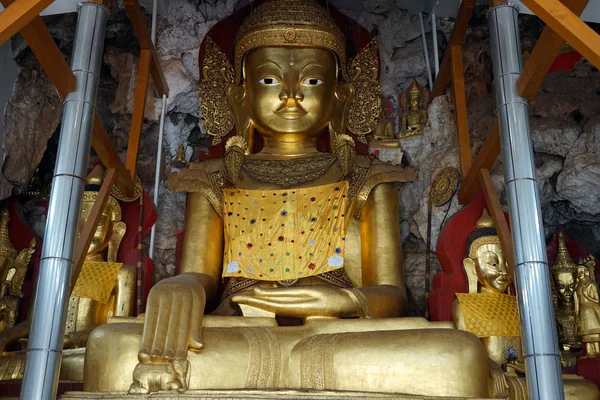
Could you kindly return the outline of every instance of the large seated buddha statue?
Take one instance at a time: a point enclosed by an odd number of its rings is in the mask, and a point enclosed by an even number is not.
[[[490,359],[490,391],[494,396],[515,399],[527,399],[527,389],[521,344],[519,316],[516,297],[508,292],[513,279],[508,272],[506,260],[492,220],[484,208],[483,213],[477,222],[476,227],[467,240],[467,255],[463,262],[468,282],[468,293],[456,293],[457,298],[452,305],[452,318],[458,329],[468,331],[478,336],[485,346]],[[563,375],[565,399],[600,399],[600,392],[595,384],[574,375]]]
[[[398,183],[415,179],[415,171],[357,155],[355,142],[377,125],[381,106],[368,102],[380,96],[376,45],[372,41],[347,68],[347,42],[326,8],[310,0],[268,0],[254,6],[235,39],[233,64],[209,35],[204,44],[200,96],[204,127],[214,136],[213,141],[226,143],[223,157],[194,164],[170,177],[170,190],[187,191],[186,221],[179,274],[158,282],[149,293],[145,315],[136,319],[115,319],[91,332],[86,350],[84,395],[68,394],[66,398],[103,398],[109,391],[111,398],[145,398],[143,394],[167,390],[166,398],[191,397],[215,390],[235,391],[260,390],[263,398],[284,398],[295,391],[313,390],[313,398],[322,393],[382,393],[389,397],[424,398],[429,396],[489,398],[488,355],[475,334],[455,329],[451,322],[431,323],[422,318],[401,318],[407,305],[398,215]],[[328,151],[319,151],[318,142],[324,132],[329,140]],[[356,61],[369,57],[364,67],[357,67]],[[235,122],[235,135],[228,135]]]
[[[121,207],[116,199],[110,196],[103,212],[87,253],[79,276],[69,301],[65,332],[63,356],[60,377],[61,381],[83,381],[83,366],[85,347],[89,334],[98,326],[106,323],[111,316],[130,316],[133,310],[136,273],[134,267],[116,262],[117,252],[126,228],[125,223],[121,221]],[[25,363],[25,351],[20,349],[26,344],[29,331],[29,322],[25,321],[5,331],[0,333],[0,381],[22,379]],[[104,168],[97,166],[87,177],[78,225],[80,234],[95,202],[104,177]]]

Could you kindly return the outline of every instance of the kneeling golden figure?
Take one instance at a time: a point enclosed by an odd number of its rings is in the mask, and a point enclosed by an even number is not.
[[[490,393],[495,398],[524,399],[528,398],[527,385],[523,375],[525,371],[521,343],[517,298],[507,292],[512,282],[512,277],[508,274],[507,263],[491,217],[484,208],[481,218],[477,221],[476,228],[467,241],[467,256],[463,262],[469,285],[469,293],[458,293],[452,309],[452,317],[458,329],[468,331],[478,336],[486,348],[490,359]],[[600,394],[596,385],[575,375],[563,375],[565,398],[569,400],[582,399],[600,399]]]
[[[406,305],[397,198],[397,183],[415,179],[414,171],[388,165],[355,154],[353,139],[345,131],[351,101],[364,95],[345,79],[345,39],[327,12],[313,1],[267,1],[255,8],[237,37],[235,68],[208,38],[200,97],[204,99],[219,86],[226,90],[238,135],[227,142],[226,157],[190,166],[170,178],[170,189],[188,192],[186,224],[180,275],[160,281],[150,292],[143,324],[133,322],[108,324],[93,331],[87,346],[84,387],[89,392],[147,393],[163,390],[188,391],[214,389],[284,389],[361,392],[450,397],[488,397],[488,358],[482,343],[472,334],[454,329],[451,323],[430,323],[421,318],[400,318]],[[211,107],[218,107],[218,97],[201,104],[206,125],[217,136],[228,114],[209,113]],[[209,315],[205,315],[206,300],[216,298],[220,279],[227,278],[219,306]],[[317,137],[328,129],[334,153],[322,153],[317,150]],[[249,155],[249,144],[255,132],[265,140],[261,152]],[[279,326],[276,317],[291,318],[304,323],[296,326]],[[222,84],[235,76],[243,77],[242,82]],[[221,115],[220,121],[210,120],[209,115]],[[374,122],[378,119],[379,107],[374,107]]]
[[[103,212],[89,248],[80,274],[69,301],[66,323],[63,354],[60,375],[61,381],[82,381],[85,348],[89,334],[97,327],[106,323],[111,316],[129,316],[133,308],[133,298],[135,287],[135,268],[116,262],[118,249],[126,229],[125,223],[121,221],[121,206],[111,195]],[[24,350],[17,350],[20,342],[21,346],[26,343],[29,332],[29,321],[25,321],[7,330],[0,333],[0,381],[22,379],[25,367],[26,354]],[[98,165],[87,177],[85,190],[79,217],[79,233],[83,228],[84,224],[90,213],[103,180],[104,169]]]

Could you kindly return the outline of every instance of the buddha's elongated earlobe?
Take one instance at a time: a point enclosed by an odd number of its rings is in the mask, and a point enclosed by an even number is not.
[[[344,82],[337,85],[335,95],[334,104],[329,125],[330,137],[333,151],[337,156],[343,171],[343,177],[352,171],[356,157],[356,153],[354,140],[350,136],[346,134],[346,122],[348,109],[354,95],[354,88],[352,84]]]
[[[472,258],[465,258],[463,261],[463,266],[467,277],[468,285],[468,293],[477,293],[478,276],[477,274],[475,262]]]
[[[330,132],[333,134],[345,134],[347,125],[347,115],[349,106],[355,94],[354,86],[344,81],[336,86],[334,102],[329,125]]]
[[[237,135],[244,139],[247,146],[244,150],[246,154],[248,154],[253,145],[253,127],[247,107],[245,106],[246,92],[245,88],[240,85],[232,84],[227,87],[227,96],[230,108],[233,112],[237,134]]]

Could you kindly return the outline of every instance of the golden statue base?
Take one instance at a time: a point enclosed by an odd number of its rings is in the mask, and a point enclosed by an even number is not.
[[[385,399],[408,400],[461,400],[467,398],[461,397],[437,397],[413,395],[386,394],[376,393],[354,392],[319,391],[309,390],[242,390],[189,390],[182,394],[175,392],[161,392],[144,395],[132,395],[125,393],[101,393],[79,392],[68,392],[58,398],[62,400],[159,400],[189,400],[193,399],[214,400],[270,399],[302,400],[313,399],[323,400],[336,399]],[[468,400],[485,400],[485,398],[475,398],[469,397]]]

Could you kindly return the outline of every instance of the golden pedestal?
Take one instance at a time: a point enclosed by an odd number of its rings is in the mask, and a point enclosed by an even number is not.
[[[78,392],[69,392],[58,398],[62,400],[174,400],[231,400],[254,399],[271,399],[302,400],[315,399],[319,400],[340,399],[375,399],[418,400],[456,400],[467,399],[462,397],[439,397],[387,394],[352,392],[314,391],[288,390],[204,390],[200,391],[190,390],[181,395],[176,392],[160,392],[152,394],[142,395],[130,395],[126,393],[100,393]],[[468,400],[486,400],[483,398],[477,398],[469,397]]]

